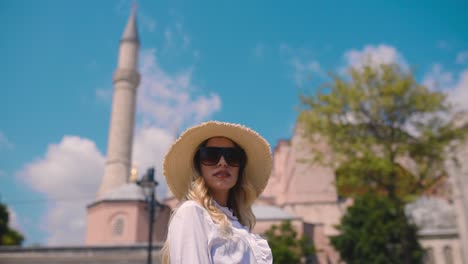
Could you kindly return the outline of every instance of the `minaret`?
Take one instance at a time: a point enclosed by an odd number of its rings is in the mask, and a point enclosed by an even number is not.
[[[113,78],[114,88],[110,126],[109,133],[107,155],[107,160],[105,166],[105,173],[96,197],[101,198],[106,193],[126,183],[130,173],[131,167],[131,157],[134,123],[137,88],[141,77],[137,71],[137,65],[139,45],[139,41],[136,22],[136,10],[133,8],[120,42],[118,65]]]
[[[148,242],[149,227],[148,208],[142,188],[135,183],[137,176],[136,169],[132,170],[131,155],[137,89],[140,78],[137,68],[139,42],[136,24],[136,16],[134,8],[128,21],[120,43],[118,66],[113,78],[114,84],[114,89],[111,118],[109,133],[107,159],[105,167],[105,173],[98,191],[97,199],[87,206],[87,226],[85,244],[90,245],[131,245],[144,243]],[[153,241],[161,242],[165,240],[171,209],[167,206],[158,207],[153,227]]]

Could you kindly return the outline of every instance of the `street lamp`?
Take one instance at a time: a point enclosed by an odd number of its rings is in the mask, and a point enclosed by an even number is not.
[[[149,203],[149,232],[147,252],[147,263],[150,264],[152,263],[152,248],[153,228],[153,224],[155,216],[155,206],[160,206],[160,204],[155,198],[155,189],[158,184],[154,177],[155,169],[151,167],[147,171],[147,173],[143,176],[141,180],[137,181],[137,183],[143,190],[147,203]]]

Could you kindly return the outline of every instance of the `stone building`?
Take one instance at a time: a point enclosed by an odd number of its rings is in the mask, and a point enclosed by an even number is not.
[[[455,211],[453,205],[443,198],[423,196],[412,203],[406,206],[406,212],[419,228],[418,234],[421,245],[426,250],[425,259],[425,263],[432,264],[438,263],[459,264],[463,264],[461,243],[457,228]]]
[[[0,264],[65,264],[79,264],[83,263],[92,264],[125,264],[146,263],[147,257],[147,248],[146,244],[134,244],[132,245],[109,245],[83,246],[45,247],[0,247]],[[159,253],[162,245],[158,244],[153,247],[153,257],[152,259],[154,264],[161,264]]]
[[[453,200],[453,206],[456,213],[456,220],[457,228],[460,238],[464,263],[468,263],[468,165],[466,161],[468,161],[468,139],[464,142],[457,142],[454,153],[455,158],[447,159],[446,165],[450,180],[452,193],[451,197]],[[456,121],[456,126],[460,127],[464,126],[466,128],[468,125],[468,112],[461,112],[454,118]]]
[[[338,224],[345,211],[346,206],[345,202],[340,201],[334,184],[335,178],[333,170],[331,168],[312,162],[312,156],[311,149],[315,148],[325,152],[328,150],[326,144],[311,146],[310,142],[301,136],[301,129],[297,127],[291,139],[279,141],[273,152],[274,158],[274,168],[268,184],[259,202],[260,203],[266,203],[280,208],[291,214],[300,218],[304,227],[298,230],[309,230],[303,233],[312,239],[318,252],[317,257],[319,263],[337,263],[339,259],[338,255],[329,243],[329,237],[337,234],[337,230],[333,227]]]

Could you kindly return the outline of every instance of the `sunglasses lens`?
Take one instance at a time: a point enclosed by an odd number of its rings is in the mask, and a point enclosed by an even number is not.
[[[236,148],[228,148],[230,149],[226,149],[224,157],[225,157],[227,163],[231,166],[237,167],[241,165],[240,164],[242,160],[242,156],[243,154],[241,150]]]
[[[204,147],[199,149],[201,150],[199,151],[200,155],[200,162],[205,165],[210,166],[216,165],[218,162],[222,154],[222,153],[218,148]]]
[[[244,152],[240,149],[232,147],[225,148],[219,147],[202,147],[199,151],[200,162],[205,165],[212,166],[217,165],[222,155],[229,166],[238,167],[244,159]]]

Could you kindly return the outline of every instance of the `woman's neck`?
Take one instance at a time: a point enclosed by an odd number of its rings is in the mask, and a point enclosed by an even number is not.
[[[210,193],[212,197],[220,206],[227,207],[228,199],[228,192],[212,192]]]

